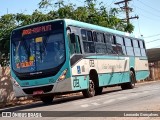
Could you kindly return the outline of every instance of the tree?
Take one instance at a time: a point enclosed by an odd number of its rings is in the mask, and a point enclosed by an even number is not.
[[[131,33],[135,27],[131,24],[127,25],[126,23],[122,21],[117,17],[120,11],[116,8],[112,8],[108,10],[106,6],[105,6],[103,2],[98,3],[97,0],[88,0],[84,1],[85,5],[86,6],[82,6],[76,7],[77,6],[71,3],[65,4],[63,0],[58,0],[60,1],[56,2],[53,0],[41,0],[40,4],[38,2],[39,8],[35,10],[32,14],[33,15],[22,14],[24,13],[11,14],[7,14],[0,17],[0,55],[2,56],[0,59],[0,64],[5,65],[8,59],[9,47],[10,35],[12,30],[17,27],[39,22],[51,20],[59,18],[68,18],[93,24],[102,26],[110,28],[127,32]],[[58,6],[54,4],[57,2]],[[46,10],[50,11],[46,13]]]
[[[7,64],[8,64],[9,49],[10,45],[9,42],[10,44],[10,34],[12,30],[16,27],[16,23],[15,16],[14,14],[7,14],[2,16],[1,15],[0,22],[0,64],[3,66]]]

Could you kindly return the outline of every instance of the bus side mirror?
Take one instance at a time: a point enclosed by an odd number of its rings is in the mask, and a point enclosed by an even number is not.
[[[71,33],[70,36],[71,43],[75,43],[76,41],[76,37],[75,33]]]

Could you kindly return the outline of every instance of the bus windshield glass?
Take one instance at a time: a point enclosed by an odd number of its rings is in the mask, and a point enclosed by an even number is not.
[[[19,30],[12,33],[13,34],[11,38],[12,48],[12,65],[14,70],[19,73],[32,73],[45,70],[53,69],[61,65],[65,60],[65,47],[63,27],[58,22],[59,26],[53,23],[50,25],[51,24],[35,26],[24,30]],[[37,31],[35,30],[36,28],[37,30]]]

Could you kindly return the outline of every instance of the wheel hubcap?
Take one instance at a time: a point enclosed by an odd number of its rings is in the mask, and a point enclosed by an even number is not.
[[[93,81],[90,81],[90,86],[89,90],[91,94],[94,94],[94,85]]]

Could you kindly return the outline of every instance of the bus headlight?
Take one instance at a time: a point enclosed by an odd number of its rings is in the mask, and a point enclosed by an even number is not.
[[[16,80],[12,77],[12,82],[15,87],[20,87],[20,86]]]
[[[58,80],[59,81],[61,81],[65,79],[66,78],[67,70],[66,68],[62,73]]]

